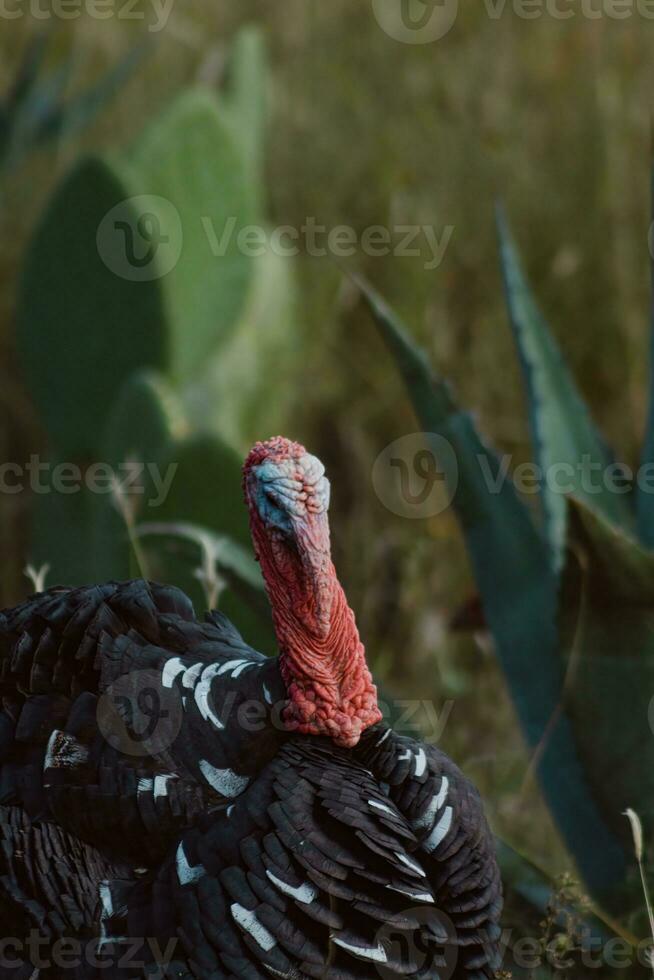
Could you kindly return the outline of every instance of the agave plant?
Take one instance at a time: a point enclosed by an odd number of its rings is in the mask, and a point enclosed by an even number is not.
[[[510,320],[522,366],[528,396],[535,459],[543,476],[561,464],[574,483],[564,495],[545,477],[539,483],[540,515],[527,506],[510,477],[503,480],[498,456],[482,439],[471,416],[459,407],[447,383],[433,371],[428,359],[381,297],[367,283],[358,283],[404,380],[427,440],[432,440],[435,454],[445,438],[454,450],[459,479],[450,486],[452,505],[462,527],[487,622],[528,745],[533,753],[545,799],[589,891],[606,906],[623,911],[638,904],[628,830],[622,812],[633,806],[643,817],[650,840],[654,821],[654,645],[654,497],[644,487],[633,486],[596,429],[527,282],[502,210],[498,214],[500,253]],[[642,464],[654,460],[654,393]],[[590,470],[603,475],[591,488],[582,475]],[[455,481],[445,464],[444,479]]]
[[[74,64],[70,58],[57,69],[48,73],[44,68],[52,37],[52,31],[45,30],[35,35],[27,46],[8,91],[0,101],[0,167],[8,171],[17,169],[29,154],[52,142],[73,136],[89,125],[129,78],[145,51],[145,46],[139,45],[130,51],[93,85],[72,98],[66,98],[66,89],[73,73]]]

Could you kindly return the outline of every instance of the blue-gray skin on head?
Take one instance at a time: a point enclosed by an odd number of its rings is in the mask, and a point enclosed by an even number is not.
[[[313,516],[327,513],[330,500],[330,485],[325,475],[324,465],[314,456],[306,453],[299,458],[290,458],[277,461],[271,459],[251,468],[248,477],[248,488],[261,520],[267,528],[274,528],[286,535],[295,535],[299,523],[305,523]]]
[[[328,511],[330,496],[330,485],[321,462],[302,448],[289,452],[285,442],[281,453],[268,452],[261,461],[256,459],[246,469],[246,491],[250,512],[253,539],[273,608],[273,616],[283,616],[286,608],[314,634],[324,636],[329,633],[331,609],[334,591],[334,573],[331,557]]]

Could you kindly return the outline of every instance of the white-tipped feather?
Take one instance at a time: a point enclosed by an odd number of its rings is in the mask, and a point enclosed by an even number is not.
[[[237,904],[231,905],[231,913],[234,920],[242,929],[248,933],[251,937],[265,952],[269,952],[277,945],[276,941],[270,932],[259,922],[254,913]]]
[[[440,845],[447,835],[452,825],[453,812],[452,807],[447,807],[440,819],[429,836],[423,843],[423,848],[429,853],[433,852]]]
[[[191,884],[196,882],[206,875],[206,870],[202,865],[192,866],[189,864],[182,841],[178,847],[176,855],[176,867],[178,880],[181,885]]]
[[[384,812],[390,815],[393,815],[393,810],[389,807],[377,801],[372,800],[368,800],[369,806],[382,812]]]
[[[186,668],[178,656],[167,661],[164,666],[162,673],[162,686],[165,688],[172,688],[174,681],[179,674],[184,672]]]
[[[387,963],[387,954],[381,943],[374,947],[361,947],[355,946],[337,938],[333,938],[334,944],[362,959],[380,963]]]
[[[432,826],[440,809],[444,806],[447,798],[449,787],[449,782],[447,777],[443,777],[439,791],[432,799],[429,805],[422,816],[414,822],[414,829],[418,831],[425,831]]]
[[[266,871],[267,876],[280,891],[301,903],[306,904],[310,904],[314,901],[318,894],[318,889],[309,883],[305,883],[298,887],[291,886],[276,876],[269,870]]]
[[[248,777],[241,776],[230,769],[219,769],[210,764],[207,760],[199,760],[199,767],[206,781],[219,793],[223,796],[228,798],[232,798],[236,797],[242,793],[248,785],[250,781]]]
[[[193,688],[205,665],[202,663],[198,663],[185,670],[182,680],[182,684],[184,688],[192,689]]]
[[[224,730],[224,725],[220,719],[214,712],[209,703],[209,698],[212,682],[221,672],[219,665],[214,664],[204,669],[199,682],[194,689],[194,697],[198,708],[203,718],[212,722],[218,730]]]

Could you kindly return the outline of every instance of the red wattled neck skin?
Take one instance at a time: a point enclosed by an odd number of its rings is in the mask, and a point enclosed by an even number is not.
[[[355,747],[363,730],[381,720],[376,691],[365,658],[365,650],[359,636],[354,617],[330,559],[326,572],[328,594],[331,600],[328,632],[324,635],[316,628],[315,609],[310,596],[303,594],[302,575],[298,575],[293,554],[282,555],[279,547],[274,569],[278,568],[277,562],[287,563],[288,577],[282,579],[272,571],[266,547],[259,554],[273,613],[273,620],[280,650],[280,666],[289,696],[289,704],[282,719],[289,730],[304,734],[328,735],[340,746]]]
[[[249,499],[252,537],[270,601],[280,654],[280,667],[290,700],[282,716],[287,730],[303,734],[329,736],[338,746],[355,747],[363,731],[381,720],[377,696],[355,621],[331,560],[327,512],[312,497],[311,485],[302,490],[306,503],[290,535],[266,524]]]

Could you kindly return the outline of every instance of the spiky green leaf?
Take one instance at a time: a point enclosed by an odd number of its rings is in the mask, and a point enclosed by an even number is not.
[[[650,384],[648,416],[641,460],[640,475],[636,492],[636,503],[639,538],[647,548],[654,549],[654,168],[651,177],[651,218],[649,238],[651,287],[653,295],[651,307],[650,342]]]
[[[631,486],[615,471],[615,460],[596,428],[556,342],[532,294],[503,211],[499,207],[497,219],[501,258],[509,316],[523,371],[529,403],[529,411],[545,517],[547,537],[555,570],[559,572],[564,560],[567,512],[566,496],[571,493],[593,505],[609,519],[626,528],[633,525],[633,515],[630,503]]]
[[[598,894],[608,894],[624,876],[624,854],[596,805],[582,769],[569,722],[560,710],[564,679],[563,662],[558,653],[557,616],[557,585],[547,548],[506,474],[503,480],[498,458],[481,440],[469,415],[460,411],[444,382],[433,373],[426,354],[416,347],[405,327],[371,287],[359,283],[379,330],[390,349],[424,431],[447,441],[457,457],[457,472],[446,466],[444,475],[450,484],[451,503],[462,527],[488,622],[495,638],[497,652],[529,746],[538,753],[538,770],[549,806],[590,887]]]
[[[631,851],[629,828],[623,814],[630,807],[642,816],[649,840],[654,832],[654,556],[579,500],[570,502],[569,555],[562,600],[565,617],[564,640],[568,658],[567,704],[585,767],[608,823],[621,835],[627,848]]]

